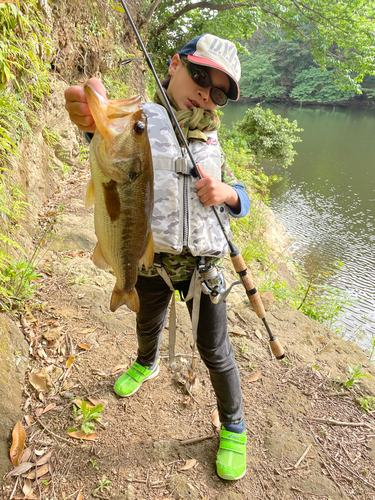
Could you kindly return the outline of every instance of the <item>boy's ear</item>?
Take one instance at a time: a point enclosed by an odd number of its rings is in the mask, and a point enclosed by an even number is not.
[[[180,62],[180,56],[177,54],[175,54],[171,60],[171,62],[169,66],[168,73],[172,76],[175,72]]]

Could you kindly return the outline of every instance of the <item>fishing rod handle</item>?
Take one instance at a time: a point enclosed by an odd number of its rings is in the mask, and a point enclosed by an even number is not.
[[[259,294],[253,282],[251,274],[248,270],[246,265],[241,254],[240,254],[238,250],[230,253],[231,260],[236,271],[240,276],[243,284],[246,290],[246,293],[255,311],[259,318],[263,320],[265,317],[265,310]]]

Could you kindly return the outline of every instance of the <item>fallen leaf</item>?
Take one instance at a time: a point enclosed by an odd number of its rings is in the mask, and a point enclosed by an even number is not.
[[[72,401],[74,404],[80,408],[82,407],[82,401],[78,399],[76,399]],[[86,402],[86,406],[91,410],[96,405],[89,404],[91,403]]]
[[[188,470],[195,466],[197,462],[197,460],[195,459],[190,459],[186,461],[186,463],[177,471],[183,471]]]
[[[212,422],[215,428],[219,431],[220,431],[221,427],[221,423],[219,417],[218,409],[216,408],[212,413]]]
[[[56,407],[56,403],[52,403],[48,405],[46,405],[48,406],[44,408],[42,412],[43,415],[45,413]]]
[[[35,414],[37,417],[41,416],[41,413],[42,415],[44,408],[42,407],[40,407],[35,410]]]
[[[39,391],[47,391],[47,387],[46,382],[39,374],[35,373],[29,373],[29,380],[32,386]]]
[[[32,489],[31,480],[26,478],[22,487],[22,490],[25,496],[27,496],[31,493]]]
[[[36,456],[42,456],[45,452],[45,450],[39,450],[35,449],[34,452]]]
[[[68,359],[66,363],[66,367],[68,368],[74,363],[74,359],[75,359],[73,355],[71,355]]]
[[[9,478],[13,476],[18,476],[30,470],[34,465],[32,462],[26,462],[19,465],[9,473],[6,477]]]
[[[29,426],[33,423],[35,422],[35,421],[32,416],[28,415],[27,416],[26,414],[25,419],[27,426]]]
[[[255,335],[256,335],[258,339],[262,339],[262,335],[260,331],[259,330],[255,330]]]
[[[122,370],[126,370],[128,369],[128,365],[118,365],[112,370],[112,374],[113,374],[118,371]]]
[[[82,334],[89,333],[93,332],[93,329],[91,328],[87,328],[89,329],[85,329],[79,332],[80,333]]]
[[[36,462],[37,466],[41,466],[47,463],[51,457],[54,451],[52,450],[44,455]]]
[[[68,432],[67,434],[72,437],[77,439],[90,440],[94,440],[98,438],[99,437],[97,433],[93,433],[89,435],[87,435],[82,431],[75,431],[71,432]]]
[[[31,448],[29,447],[30,448],[26,448],[21,454],[19,458],[19,464],[23,463],[28,462],[32,452]]]
[[[18,420],[12,432],[12,437],[13,439],[10,451],[10,458],[12,463],[16,466],[18,465],[19,458],[21,454],[24,449],[24,444],[26,437],[26,433],[20,421]]]
[[[261,376],[261,371],[259,370],[252,374],[248,381],[249,383],[252,382],[257,381]]]
[[[80,490],[76,499],[77,500],[82,500],[82,497],[81,490]]]
[[[86,398],[95,406],[99,404],[102,404],[104,406],[106,403],[98,398],[94,396],[90,396]]]
[[[78,343],[77,345],[81,348],[85,350],[91,350],[91,349],[90,345],[83,343]]]
[[[48,464],[45,464],[37,469],[37,478],[41,477],[47,473],[49,472],[49,468]],[[35,470],[26,476],[29,479],[34,480],[36,476],[36,472]]]

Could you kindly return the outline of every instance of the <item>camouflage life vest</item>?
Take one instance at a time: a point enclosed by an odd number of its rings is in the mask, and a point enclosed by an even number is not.
[[[222,257],[228,252],[228,245],[214,213],[211,207],[205,207],[200,201],[195,187],[198,177],[192,177],[193,167],[191,162],[179,144],[166,110],[160,105],[153,103],[143,103],[143,107],[148,119],[148,134],[152,152],[154,172],[154,206],[152,226],[155,253],[181,254],[183,247],[188,247],[193,256]],[[207,138],[206,142],[194,140],[190,142],[189,146],[195,160],[207,174],[221,180],[221,153],[216,131],[206,132]],[[224,203],[216,206],[227,233],[231,237],[229,222],[229,213],[227,207]]]

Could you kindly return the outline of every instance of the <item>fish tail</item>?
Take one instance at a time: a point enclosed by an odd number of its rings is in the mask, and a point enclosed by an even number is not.
[[[139,312],[140,304],[138,294],[135,288],[130,291],[126,291],[120,290],[116,283],[113,291],[110,304],[110,311],[114,312],[121,306],[125,304],[129,309],[135,312]]]

